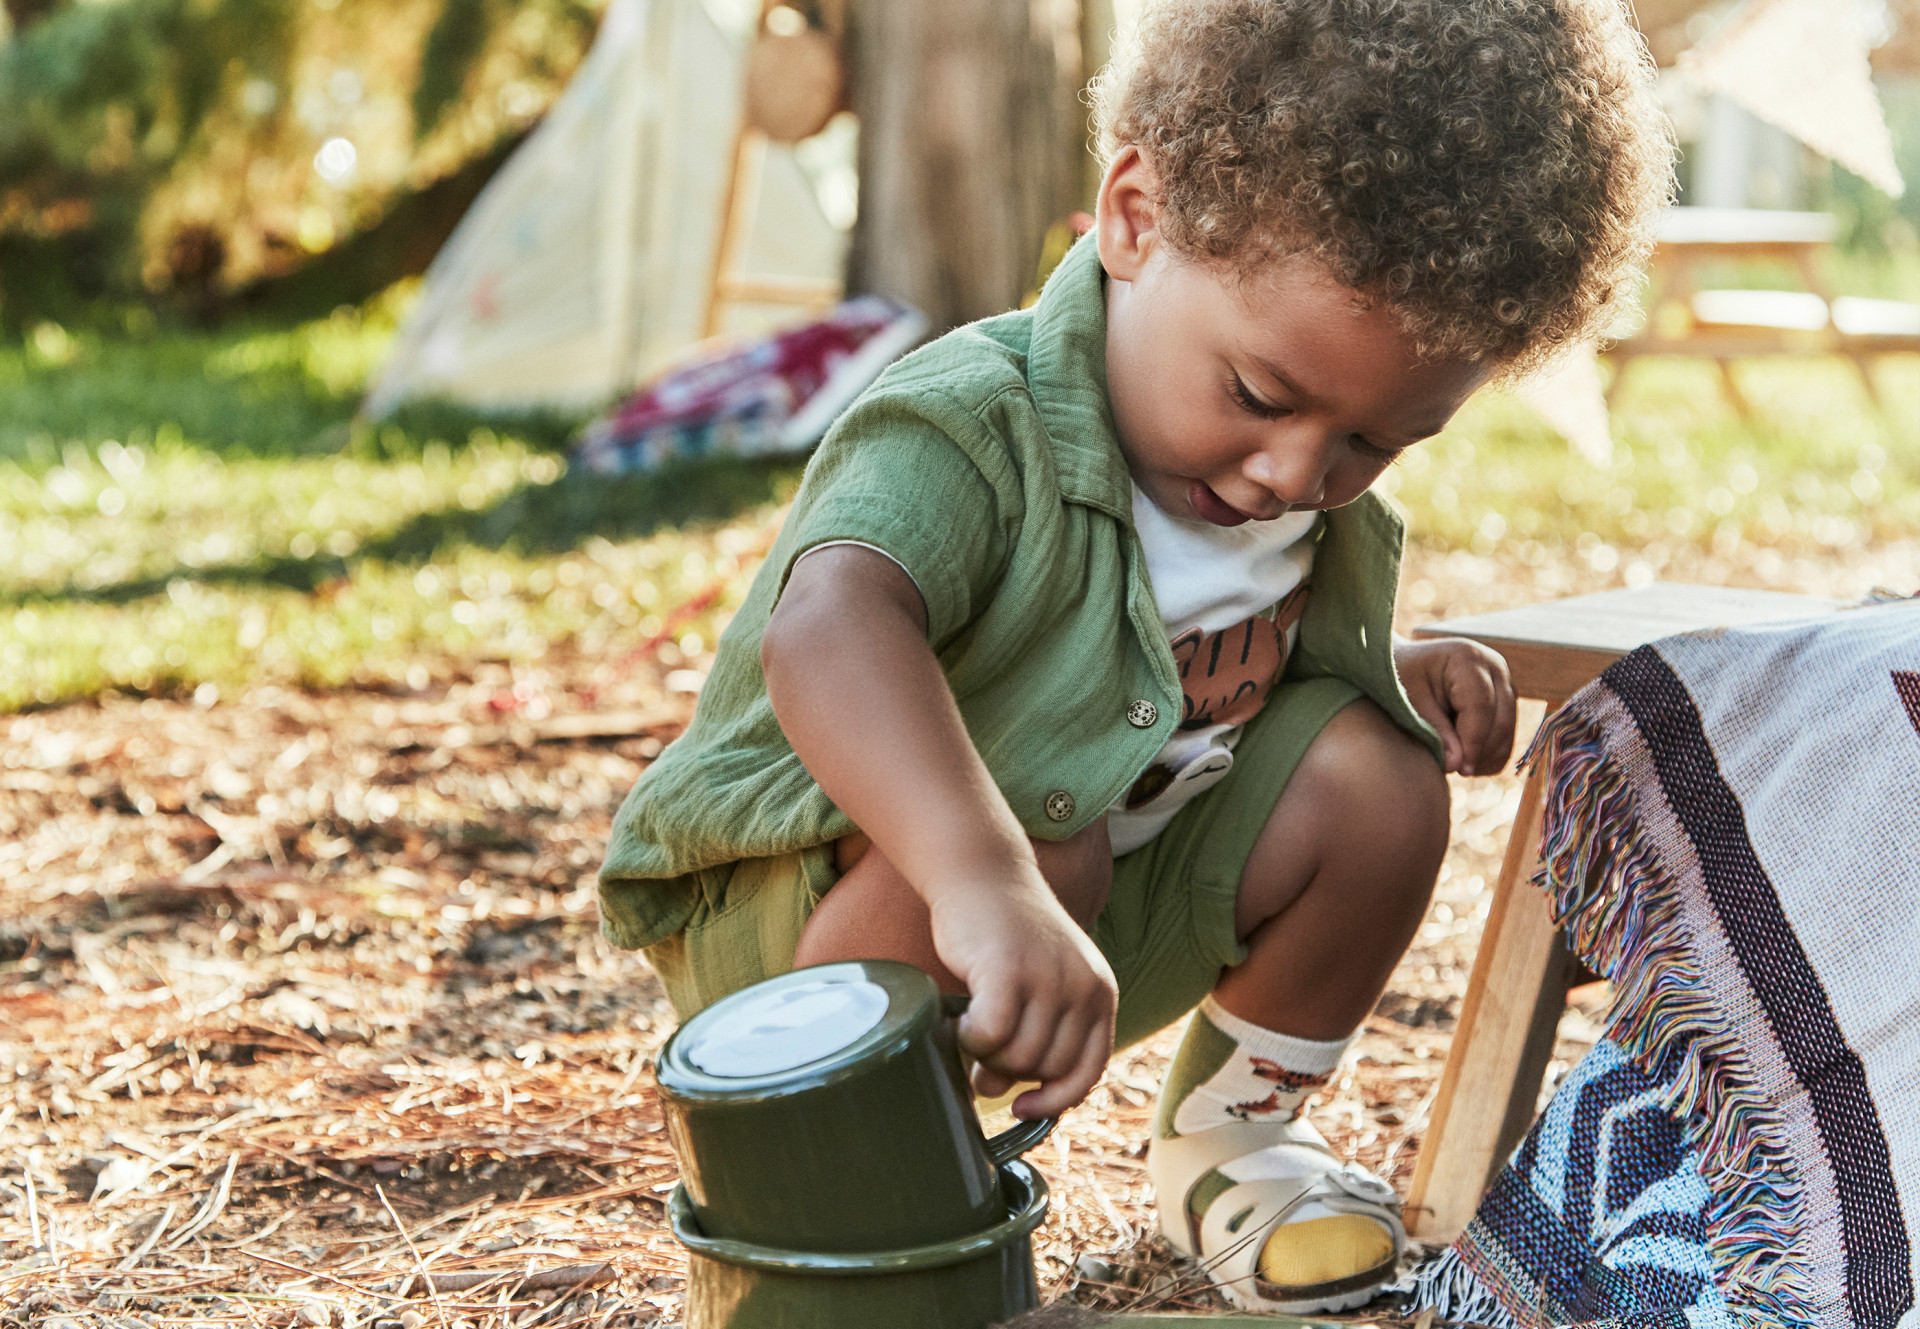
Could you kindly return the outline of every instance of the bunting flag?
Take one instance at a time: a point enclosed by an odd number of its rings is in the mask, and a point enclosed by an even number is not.
[[[1614,446],[1610,426],[1610,414],[1594,348],[1582,346],[1555,359],[1546,368],[1514,385],[1514,392],[1572,445],[1573,449],[1594,466],[1604,468],[1611,464]]]
[[[1851,5],[1833,0],[1749,0],[1705,40],[1680,57],[1679,70],[1699,87],[1721,94],[1896,198],[1904,193],[1904,182],[1894,157],[1892,139],[1871,75],[1866,34]]]

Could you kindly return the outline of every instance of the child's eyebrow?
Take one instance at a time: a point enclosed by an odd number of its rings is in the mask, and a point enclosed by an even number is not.
[[[1315,395],[1302,387],[1287,373],[1269,361],[1257,355],[1249,354],[1249,359],[1263,372],[1276,381],[1292,395],[1311,403],[1317,403]]]

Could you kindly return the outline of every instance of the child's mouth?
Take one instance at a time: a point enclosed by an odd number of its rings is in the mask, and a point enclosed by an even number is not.
[[[1224,527],[1232,527],[1254,520],[1252,516],[1237,509],[1223,500],[1203,482],[1196,480],[1191,483],[1189,491],[1189,502],[1196,515],[1209,523]]]

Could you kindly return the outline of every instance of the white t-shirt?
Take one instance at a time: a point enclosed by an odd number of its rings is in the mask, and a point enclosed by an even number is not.
[[[1132,510],[1150,581],[1181,675],[1184,712],[1180,726],[1132,788],[1107,814],[1114,855],[1124,854],[1151,841],[1184,805],[1226,777],[1244,724],[1260,710],[1295,644],[1308,590],[1317,512],[1290,513],[1276,520],[1225,527],[1171,518],[1135,487]]]

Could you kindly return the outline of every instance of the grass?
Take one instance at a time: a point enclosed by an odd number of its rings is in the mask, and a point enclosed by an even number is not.
[[[562,448],[572,421],[484,422],[452,412],[417,411],[379,428],[353,422],[356,403],[392,334],[397,296],[296,327],[78,335],[42,324],[0,355],[0,711],[50,705],[114,689],[156,695],[239,689],[250,681],[416,687],[477,660],[536,661],[550,652],[616,653],[660,631],[674,608],[747,564],[777,506],[797,483],[798,464],[724,460],[617,480],[569,472]],[[1485,552],[1518,542],[1533,556],[1577,555],[1624,578],[1648,565],[1628,553],[1675,543],[1761,544],[1801,554],[1920,529],[1920,357],[1884,361],[1878,377],[1887,409],[1875,412],[1850,367],[1833,361],[1755,363],[1740,370],[1755,418],[1745,421],[1724,401],[1711,365],[1682,361],[1637,361],[1616,407],[1617,456],[1605,470],[1580,460],[1525,407],[1501,395],[1474,400],[1445,434],[1413,451],[1383,482],[1410,511],[1419,540]],[[687,656],[709,649],[743,587],[737,584],[712,607],[678,625]]]
[[[1744,420],[1723,396],[1716,369],[1708,361],[1636,359],[1613,409],[1614,458],[1604,469],[1579,459],[1518,400],[1493,393],[1474,399],[1443,434],[1408,453],[1383,483],[1410,512],[1418,539],[1487,553],[1509,540],[1592,549],[1594,541],[1631,549],[1663,541],[1765,545],[1793,553],[1808,553],[1920,531],[1920,356],[1884,359],[1875,373],[1885,409],[1875,409],[1852,366],[1837,360],[1754,361],[1734,369],[1754,416]]]
[[[672,610],[739,566],[797,480],[797,463],[723,460],[637,479],[570,474],[560,449],[573,421],[543,420],[488,425],[449,411],[419,410],[377,428],[353,421],[354,408],[394,328],[386,305],[290,328],[83,338],[44,325],[0,353],[0,691],[0,711],[50,705],[114,689],[157,695],[238,688],[262,678],[311,686],[416,686],[474,660],[535,661],[557,645],[592,653],[617,651],[657,633]],[[683,653],[696,657],[715,640],[733,600],[727,597],[680,625]]]

